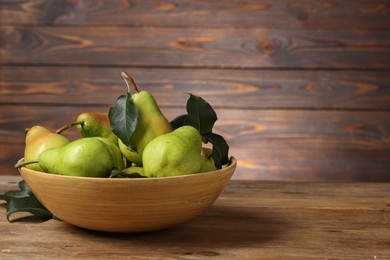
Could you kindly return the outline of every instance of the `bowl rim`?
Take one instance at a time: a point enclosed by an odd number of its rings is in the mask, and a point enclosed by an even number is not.
[[[229,160],[228,164],[221,166],[223,168],[212,171],[198,173],[188,174],[176,176],[156,177],[142,178],[119,178],[97,177],[92,177],[76,176],[64,175],[42,172],[30,169],[26,167],[21,167],[17,170],[22,171],[28,171],[34,174],[43,176],[51,178],[61,178],[71,180],[81,180],[101,182],[122,182],[126,181],[131,182],[139,182],[163,180],[173,180],[192,177],[196,179],[195,175],[200,177],[206,175],[210,175],[222,172],[223,171],[228,171],[228,170],[236,167],[237,163],[237,159],[233,156],[229,154]],[[22,161],[25,158],[21,158],[18,162]]]

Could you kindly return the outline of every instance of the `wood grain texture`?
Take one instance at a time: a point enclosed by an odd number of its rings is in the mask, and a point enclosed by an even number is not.
[[[251,70],[197,69],[121,68],[105,67],[101,68],[91,67],[66,67],[62,68],[37,66],[32,67],[24,66],[17,67],[5,66],[1,70],[3,76],[0,80],[0,102],[11,104],[35,104],[100,105],[111,106],[118,96],[126,92],[127,88],[119,73],[124,70],[131,74],[135,79],[140,89],[150,91],[163,107],[183,106],[189,97],[183,93],[192,93],[202,97],[215,107],[244,109],[271,108],[342,109],[390,109],[390,71],[370,71],[363,73],[359,71],[320,71]]]
[[[346,180],[375,181],[390,181],[388,172],[390,159],[390,144],[389,140],[390,119],[387,111],[350,111],[252,110],[250,114],[245,110],[217,109],[219,118],[213,130],[224,136],[231,148],[231,153],[238,158],[238,168],[234,178],[239,179],[308,180],[317,181],[326,179],[335,181]],[[4,173],[11,174],[18,173],[11,167],[23,154],[24,128],[37,124],[43,125],[54,131],[61,126],[74,120],[79,113],[86,111],[107,111],[106,107],[47,106],[11,106],[4,106],[0,113],[0,136],[1,152],[0,160]],[[163,112],[169,120],[185,112],[184,108],[163,108]],[[63,133],[71,139],[79,138],[78,133],[74,129]],[[13,115],[23,115],[17,117]]]
[[[390,166],[390,152],[374,150],[326,150],[316,149],[282,148],[262,147],[260,142],[259,147],[252,149],[247,149],[239,147],[231,147],[231,152],[238,160],[238,166],[232,178],[236,180],[292,181],[303,182],[307,181],[318,182],[343,182],[348,181],[371,182],[390,182],[390,176],[388,170]],[[22,143],[1,143],[0,148],[0,178],[5,175],[19,175],[19,172],[14,168],[14,164],[23,156],[24,146]]]
[[[233,148],[232,153],[237,154],[239,158],[238,168],[232,179],[259,180],[292,181],[309,181],[320,182],[327,181],[331,182],[348,181],[375,182],[390,182],[389,168],[390,166],[390,152],[386,151],[370,150],[345,150],[331,149],[327,150],[317,149],[309,149],[287,148],[283,149],[263,147],[256,149]]]
[[[242,147],[254,149],[261,147],[295,147],[305,149],[336,149],[347,150],[352,149],[375,150],[389,150],[390,119],[387,112],[368,111],[364,112],[357,111],[321,111],[267,110],[254,110],[249,113],[244,110],[216,109],[218,119],[214,127],[214,131],[224,136],[232,147]],[[0,133],[2,143],[10,142],[15,143],[23,142],[25,128],[37,124],[42,125],[54,130],[66,124],[74,121],[79,113],[89,111],[104,112],[108,111],[108,107],[92,107],[56,106],[50,107],[42,106],[32,107],[20,105],[16,106],[2,106],[0,124]],[[184,103],[182,108],[162,108],[163,112],[170,121],[177,116],[185,113]]]
[[[342,180],[389,181],[390,125],[390,0],[353,1],[329,0],[221,1],[168,0],[128,1],[115,0],[87,1],[18,0],[0,2],[0,165],[1,174],[14,174],[11,164],[20,157],[23,147],[23,128],[36,124],[42,124],[53,130],[74,119],[78,113],[86,111],[106,111],[127,88],[119,74],[123,69],[133,76],[142,89],[152,92],[169,119],[185,112],[186,91],[204,97],[217,111],[219,119],[215,130],[226,137],[234,154],[240,159],[235,177],[240,179],[285,180]],[[70,138],[77,138],[76,132],[68,132]]]
[[[325,0],[317,1],[312,0],[306,1],[291,1],[279,0],[255,2],[246,0],[240,1],[197,1],[191,0],[179,1],[175,0],[165,1],[151,1],[135,0],[130,2],[118,0],[108,1],[83,1],[22,0],[18,1],[3,1],[0,5],[0,15],[3,24],[66,25],[99,25],[103,24],[139,26],[174,26],[185,27],[189,26],[204,27],[255,27],[293,29],[327,29],[338,30],[342,28],[349,29],[389,29],[388,16],[388,11],[390,4],[389,0],[376,0],[366,1],[362,0],[348,1],[337,0],[329,1]]]
[[[13,26],[0,26],[0,33],[5,36],[0,44],[1,64],[33,64],[106,66],[110,65],[121,66],[164,66],[236,68],[277,68],[346,69],[390,69],[390,31],[298,31],[246,28],[242,29],[212,28],[205,29],[193,28],[157,28],[153,27],[139,28],[121,28],[113,26],[88,27],[40,26],[35,27]]]
[[[112,259],[129,257],[141,259],[203,259],[207,258],[220,259],[338,259],[386,259],[390,254],[390,206],[388,201],[390,188],[388,183],[314,183],[231,181],[217,200],[206,212],[194,220],[171,229],[158,232],[134,234],[116,234],[86,231],[55,220],[42,223],[30,218],[20,219],[13,223],[7,223],[5,217],[5,205],[0,205],[0,228],[7,239],[0,244],[0,256],[5,259],[10,258],[26,257],[43,259],[62,258],[83,259],[108,258]],[[12,187],[16,188],[15,182],[20,178],[0,177],[0,193]]]

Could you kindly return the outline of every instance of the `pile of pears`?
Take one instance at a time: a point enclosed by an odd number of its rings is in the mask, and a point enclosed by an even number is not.
[[[127,86],[130,79],[137,92],[128,96],[137,109],[137,123],[130,139],[131,146],[125,144],[114,132],[110,122],[109,113],[99,112],[85,112],[77,115],[74,122],[65,125],[53,133],[43,126],[36,125],[26,129],[24,159],[15,164],[16,168],[23,167],[47,173],[72,176],[109,178],[107,177],[139,177],[143,178],[175,176],[212,171],[217,169],[211,157],[204,154],[202,137],[199,131],[191,125],[184,125],[174,129],[171,124],[163,114],[151,93],[144,91],[138,91],[133,79],[128,74],[121,72]],[[80,136],[75,140],[70,141],[63,133],[67,128],[76,127]]]

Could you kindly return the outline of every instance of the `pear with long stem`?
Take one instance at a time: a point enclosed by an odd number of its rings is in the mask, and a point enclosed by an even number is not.
[[[136,93],[135,93],[130,96],[131,100],[135,105],[138,111],[138,121],[135,129],[130,138],[130,142],[134,149],[131,149],[127,146],[119,139],[118,142],[120,150],[127,160],[139,166],[142,166],[142,154],[144,149],[148,143],[158,136],[174,131],[170,123],[162,113],[157,103],[152,94],[147,91],[139,91],[139,90],[133,78],[129,76],[126,72],[122,72],[121,74],[127,85],[129,93],[130,91],[130,84]]]

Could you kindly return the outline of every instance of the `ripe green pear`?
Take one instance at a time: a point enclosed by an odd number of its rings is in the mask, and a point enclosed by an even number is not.
[[[132,174],[137,173],[141,175],[144,175],[144,171],[143,167],[133,165],[121,171],[127,174]]]
[[[136,150],[129,149],[121,140],[118,141],[120,150],[125,157],[131,162],[139,166],[143,166],[142,155],[144,150],[147,144],[151,141],[158,136],[174,131],[169,122],[162,113],[157,104],[153,96],[149,92],[145,91],[142,91],[131,95],[131,98],[138,110],[138,123],[136,128],[134,132],[131,137],[130,142]]]
[[[119,147],[118,147],[117,143],[115,143],[110,139],[103,137],[94,137],[97,139],[103,142],[109,147],[112,154],[113,159],[114,157],[114,161],[115,165],[117,165],[121,167],[116,167],[120,170],[126,167],[127,166],[127,162],[120,151]]]
[[[52,148],[61,147],[71,142],[67,138],[62,135],[54,133],[50,131],[45,127],[36,125],[30,128],[26,129],[25,145],[24,154],[24,161],[35,161],[39,159],[40,154],[46,150]],[[34,163],[26,165],[27,168],[38,171],[43,171],[41,167],[40,167],[38,163]]]
[[[176,129],[173,132],[158,136],[149,143],[145,148],[143,152],[143,167],[145,176],[152,177],[158,177],[175,176],[196,173],[200,171],[203,159],[201,154],[202,146],[202,138],[198,130],[191,126],[186,125]]]
[[[73,141],[66,145],[61,147],[49,149],[42,153],[39,158],[39,165],[45,172],[62,175],[89,177],[108,177],[112,169],[115,168],[122,170],[125,166],[119,149],[111,140],[101,137],[86,137]]]
[[[218,170],[217,169],[215,165],[211,160],[206,158],[206,157],[202,155],[202,160],[201,167],[199,171],[200,172],[206,172]]]
[[[118,138],[112,131],[110,126],[110,122],[107,113],[91,112],[85,112],[80,114],[79,114],[76,120],[83,123],[76,125],[78,131],[82,137],[103,137],[109,139],[116,144],[118,143]]]

